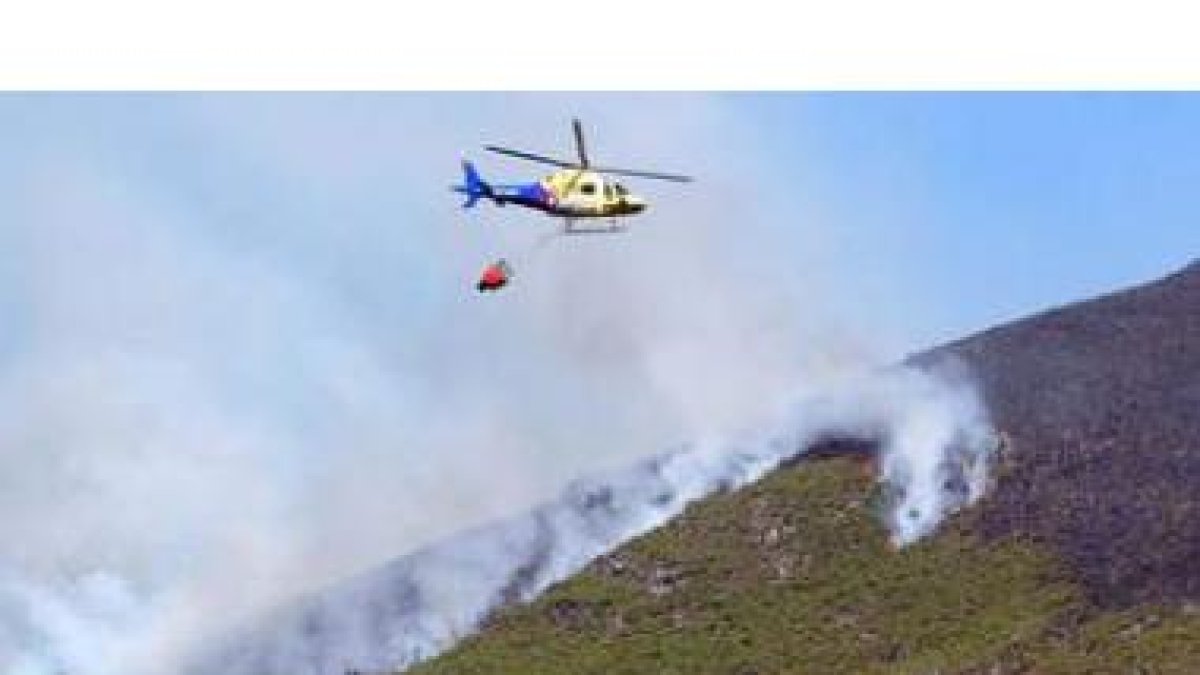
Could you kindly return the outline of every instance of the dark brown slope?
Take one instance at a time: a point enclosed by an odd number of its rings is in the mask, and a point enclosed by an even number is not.
[[[926,363],[954,353],[975,369],[996,424],[1011,439],[997,486],[978,511],[978,527],[987,538],[1028,537],[1056,548],[1075,570],[1094,603],[1106,608],[1123,607],[1139,602],[1200,598],[1200,264],[1200,260],[1178,273],[1154,283],[1040,314],[949,344],[913,359]]]

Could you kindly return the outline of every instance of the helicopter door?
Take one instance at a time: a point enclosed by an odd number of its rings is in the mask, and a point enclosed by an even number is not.
[[[604,191],[603,206],[606,211],[610,210],[616,205],[617,201],[616,189],[613,183],[606,181],[604,185]]]

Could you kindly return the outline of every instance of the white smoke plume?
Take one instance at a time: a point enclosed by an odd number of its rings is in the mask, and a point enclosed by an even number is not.
[[[413,551],[424,551],[326,595],[331,638],[309,643],[288,639],[287,620],[239,653],[299,672],[336,663],[401,663],[443,648],[507,592],[525,596],[717,486],[753,479],[821,429],[892,429],[883,469],[905,506],[891,527],[900,543],[921,535],[965,497],[940,494],[945,448],[979,416],[970,399],[918,376],[866,377],[902,329],[882,322],[858,278],[875,273],[902,290],[883,261],[860,261],[848,276],[840,267],[852,254],[827,239],[839,227],[800,211],[752,130],[718,97],[192,96],[12,96],[0,97],[0,119],[11,122],[0,167],[7,193],[0,201],[0,559],[0,671],[8,675],[175,675],[237,626],[261,626],[272,609]],[[464,214],[448,191],[462,150],[492,140],[549,152],[568,147],[568,119],[578,113],[590,127],[596,159],[696,173],[702,190],[639,184],[653,204],[627,238],[558,241],[520,267],[510,293],[480,300],[470,288],[483,261],[527,246],[545,221],[507,208]],[[612,516],[581,513],[555,495],[574,478],[608,473],[613,492]],[[405,578],[425,610],[388,609],[405,595],[371,590]],[[529,177],[524,169],[480,161],[486,178]],[[644,457],[688,439],[702,439],[695,449],[648,461]],[[738,429],[759,429],[755,439],[722,442]],[[485,527],[441,547],[427,547],[474,526]],[[415,626],[414,630],[372,634],[380,625]],[[538,571],[514,587],[513,569]]]
[[[729,441],[700,443],[656,456],[611,474],[573,483],[556,499],[520,517],[464,532],[280,612],[258,631],[242,637],[193,669],[197,675],[338,675],[348,672],[379,672],[401,669],[433,656],[472,632],[491,610],[507,602],[527,601],[623,542],[660,525],[683,510],[692,501],[721,490],[736,489],[804,452],[820,439],[832,435],[878,440],[882,471],[879,478],[894,496],[886,517],[895,543],[901,547],[932,531],[943,518],[982,496],[995,440],[983,410],[969,383],[918,370],[895,369],[845,384],[843,390],[802,400],[774,431],[764,430]]]

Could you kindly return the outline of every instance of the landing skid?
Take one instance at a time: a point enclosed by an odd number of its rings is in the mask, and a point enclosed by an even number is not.
[[[561,234],[570,235],[609,234],[625,232],[628,226],[619,223],[614,220],[610,220],[607,224],[586,225],[582,226],[577,225],[575,219],[567,219],[566,223]]]

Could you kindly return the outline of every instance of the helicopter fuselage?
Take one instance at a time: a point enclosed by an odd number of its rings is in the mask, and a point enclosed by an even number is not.
[[[643,212],[646,208],[645,199],[631,193],[618,182],[594,172],[583,170],[562,170],[549,175],[541,181],[530,183],[492,186],[491,199],[499,205],[513,204],[538,210],[551,215],[569,218],[610,218],[634,215]]]

